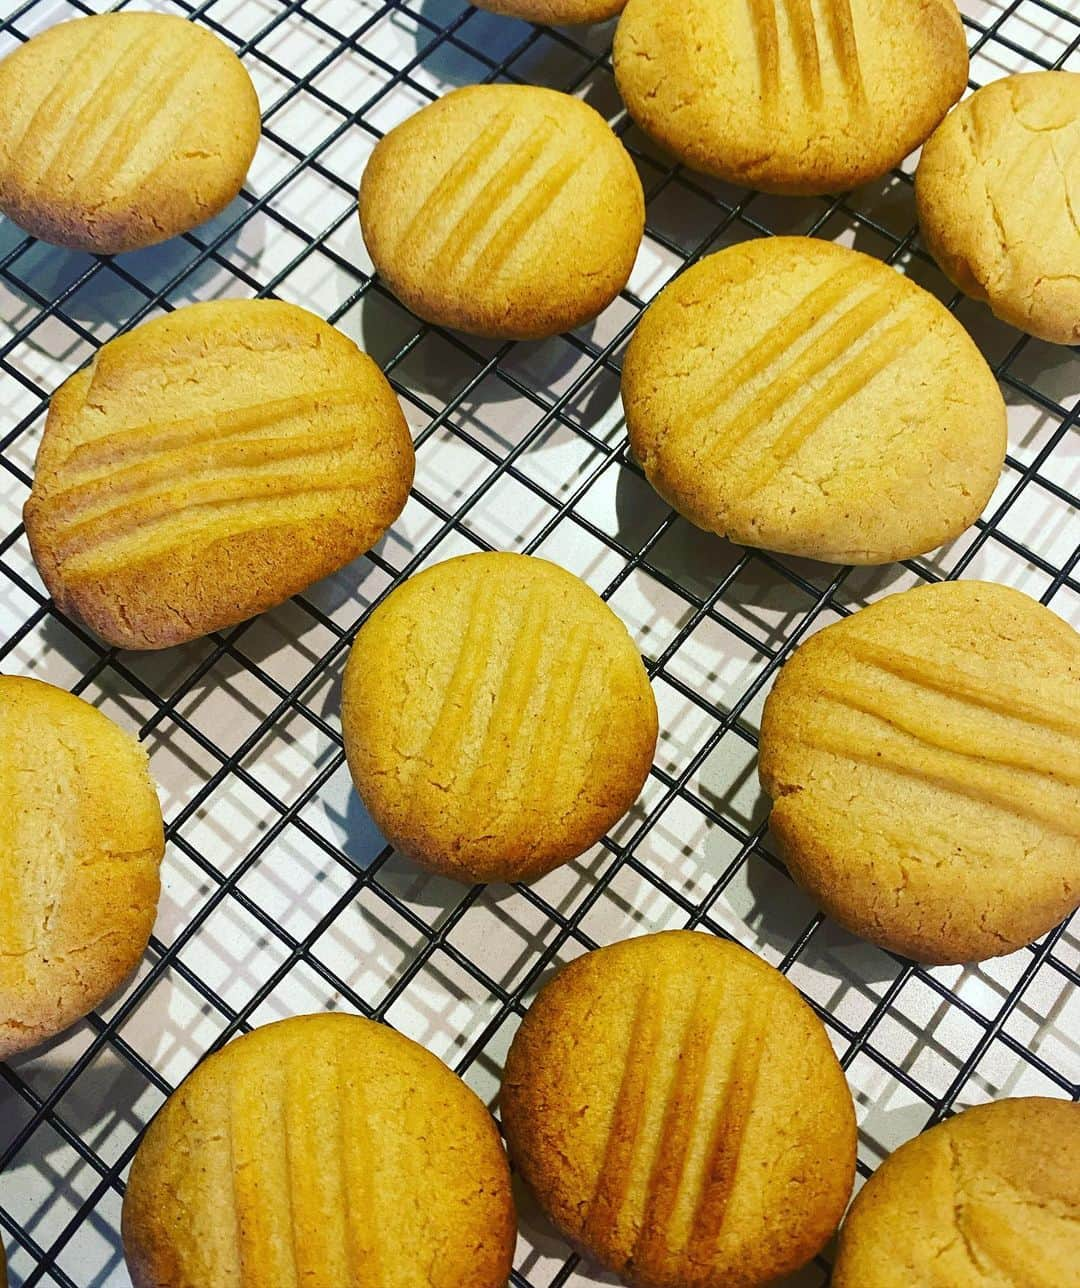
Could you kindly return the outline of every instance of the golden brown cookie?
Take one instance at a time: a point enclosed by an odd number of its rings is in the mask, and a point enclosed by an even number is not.
[[[847,190],[886,173],[927,138],[967,85],[968,57],[962,24],[954,0],[823,0],[816,5],[806,0],[629,0],[617,26],[613,56],[617,85],[634,121],[690,167],[738,184],[778,193],[817,194]]]
[[[964,581],[925,586],[887,597],[810,637],[783,668],[765,705],[760,734],[760,780],[773,801],[771,828],[794,879],[847,929],[898,953],[932,964],[975,961],[1011,952],[1049,930],[1080,905],[1080,635],[1044,606],[1016,590],[992,583]]]
[[[390,131],[374,149],[364,173],[358,200],[364,241],[378,271],[398,297],[423,319],[479,335],[520,339],[547,336],[572,329],[598,315],[626,284],[644,232],[644,200],[640,181],[628,154],[602,117],[584,102],[565,94],[531,86],[498,84],[466,87],[447,94]]]
[[[1045,1288],[1080,1288],[1080,1261],[1077,1230],[1080,1219],[1080,1106],[1070,1101],[1041,1098],[1016,1098],[970,1108],[908,1142],[887,1158],[856,1198],[842,1230],[831,1288]]]
[[[132,1164],[122,1215],[123,1249],[136,1288],[505,1288],[516,1234],[508,1165],[493,1121],[479,1098],[431,1053],[395,1031],[356,1016],[323,1013],[274,1022],[236,1040],[198,1066],[151,1122]]]
[[[133,738],[83,699],[35,679],[0,675],[0,946],[0,1060],[56,1036],[105,1000],[133,970],[145,951],[155,916],[159,889],[159,865],[164,849],[162,816],[143,750]]]
[[[627,0],[478,0],[478,7],[484,10],[538,24],[553,25],[578,25],[605,21],[619,13]]]
[[[1008,76],[984,87],[955,108],[925,144],[917,170],[915,188],[922,237],[945,274],[968,295],[987,301],[996,316],[1026,332],[1058,344],[1080,344],[1080,73],[1049,71]]]
[[[857,1131],[851,1096],[823,1025],[781,974],[742,947],[699,933],[676,931],[644,936],[584,954],[543,987],[515,1035],[506,1063],[499,1106],[511,1157],[546,1213],[567,1237],[629,1284],[649,1288],[755,1288],[803,1265],[820,1250],[839,1222],[852,1189]]]
[[[104,345],[91,364],[63,383],[52,399],[24,517],[37,568],[61,610],[79,616],[112,645],[155,649],[189,640],[263,612],[370,549],[400,513],[411,485],[414,457],[409,431],[394,394],[378,367],[352,340],[304,309],[277,301],[224,300],[182,307]]]
[[[464,881],[530,880],[587,850],[633,805],[647,776],[658,736],[656,704],[640,656],[624,625],[598,596],[574,575],[543,559],[514,554],[465,555],[436,565],[395,589],[361,628],[349,657],[342,692],[342,726],[352,779],[375,823],[398,849],[430,869]]]
[[[0,210],[33,235],[62,246],[103,253],[128,251],[165,240],[216,216],[238,194],[255,151],[260,131],[259,105],[250,77],[231,49],[209,31],[176,16],[128,11],[83,17],[58,24],[37,35],[0,62]]]
[[[877,564],[921,554],[959,535],[980,513],[997,483],[1006,448],[1006,411],[998,386],[984,359],[961,325],[932,295],[874,258],[816,238],[776,237],[740,243],[702,260],[669,285],[644,314],[624,358],[622,393],[631,444],[651,483],[666,500],[698,526],[744,544],[837,563]]]

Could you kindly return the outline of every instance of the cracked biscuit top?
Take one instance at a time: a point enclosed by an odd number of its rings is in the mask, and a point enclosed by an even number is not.
[[[628,631],[607,605],[577,577],[544,559],[492,552],[459,557],[436,565],[395,589],[362,627],[352,648],[343,683],[342,720],[346,753],[357,790],[378,827],[398,849],[431,870],[471,882],[531,879],[580,854],[596,842],[634,804],[650,768],[657,735],[657,710],[647,675]]]
[[[1080,905],[1080,635],[1050,610],[1017,590],[988,582],[960,581],[926,586],[889,596],[816,633],[785,664],[765,705],[760,736],[760,778],[773,803],[770,827],[793,876],[842,926],[888,949],[929,964],[969,962],[1009,953],[1048,931]]]
[[[998,480],[1007,442],[1004,401],[989,367],[961,325],[933,296],[876,259],[837,245],[798,236],[745,241],[702,260],[665,288],[643,316],[624,358],[622,394],[632,447],[655,490],[695,524],[740,543],[836,563],[883,563],[925,552],[959,535],[980,513]]]
[[[173,15],[127,12],[84,17],[58,24],[37,35],[0,62],[0,210],[35,236],[62,246],[102,253],[118,253],[157,243],[208,220],[222,211],[241,189],[260,134],[259,104],[248,73],[231,49],[209,31]]]
[[[158,867],[164,849],[162,817],[143,751],[136,741],[83,699],[35,679],[0,675],[0,1060],[43,1042],[87,1014],[117,988],[138,963],[146,947],[155,916],[159,887]]]
[[[1080,1105],[1067,1100],[1033,1097],[1007,1099],[967,1109],[904,1144],[885,1160],[856,1198],[841,1232],[831,1288],[1051,1288],[1076,1288],[1080,1283],[1077,1234],[1080,1221]]]
[[[645,229],[642,185],[630,157],[605,120],[589,105],[567,94],[533,86],[497,84],[466,87],[445,95],[391,130],[375,147],[364,173],[358,198],[363,239],[378,271],[398,297],[423,319],[475,334],[516,339],[543,337],[572,329],[598,315],[626,284]]]
[[[689,166],[737,184],[778,193],[818,194],[842,192],[885,174],[926,139],[965,88],[969,62],[964,31],[954,0],[652,0],[629,0],[620,18],[614,41],[613,60],[618,88],[634,121]]]
[[[700,932],[674,931],[637,937],[578,957],[539,992],[513,1039],[503,1077],[499,1106],[512,1161],[551,1220],[575,1243],[635,1288],[757,1288],[797,1269],[815,1255],[835,1230],[850,1195],[855,1169],[856,1131],[852,1098],[822,1022],[782,975],[745,948]]]
[[[400,513],[412,481],[414,457],[410,435],[396,398],[378,367],[352,340],[304,309],[283,302],[227,300],[185,306],[104,344],[90,365],[66,381],[53,396],[23,517],[38,570],[61,609],[79,616],[109,643],[128,648],[157,648],[182,642],[243,620],[279,603],[368,550]]]
[[[1080,72],[1050,71],[1013,75],[990,83],[955,108],[926,144],[918,166],[915,188],[922,236],[944,272],[967,294],[987,301],[996,316],[1026,332],[1056,344],[1080,344]]]
[[[121,1216],[125,1257],[135,1288],[507,1288],[516,1230],[508,1164],[493,1120],[479,1097],[441,1062],[417,1043],[383,1025],[340,1012],[295,1017],[261,1027],[212,1054],[173,1093],[148,1128],[133,1162]]]

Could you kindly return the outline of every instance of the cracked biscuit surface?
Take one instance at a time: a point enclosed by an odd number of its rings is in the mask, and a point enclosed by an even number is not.
[[[134,739],[83,699],[35,679],[0,675],[0,1060],[51,1038],[88,1013],[114,991],[137,965],[146,947],[155,916],[164,843],[161,811],[148,771],[146,754]]]
[[[135,1288],[476,1288],[506,1288],[516,1233],[508,1164],[493,1119],[474,1092],[427,1050],[390,1028],[339,1012],[297,1017],[266,1025],[230,1043],[199,1066],[170,1097],[148,1128],[133,1162],[122,1212],[123,1249]]]
[[[904,1144],[885,1160],[856,1198],[841,1233],[831,1288],[1046,1288],[1080,1288],[1077,1235],[1080,1218],[1080,1105],[1064,1100],[1032,1097],[1008,1099],[969,1108]]]
[[[32,234],[54,244],[93,252],[118,253],[157,243],[204,222],[222,211],[240,190],[257,145],[260,131],[259,104],[249,76],[231,49],[209,31],[173,15],[127,12],[88,16],[61,23],[37,35],[0,62],[0,210]]]
[[[606,122],[592,107],[570,95],[532,86],[498,84],[465,87],[445,95],[389,132],[376,146],[364,172],[358,199],[363,237],[376,268],[397,296],[421,318],[478,335],[520,339],[548,336],[577,327],[600,313],[627,283],[645,229],[642,185],[629,155]]]
[[[538,994],[514,1037],[503,1076],[499,1107],[512,1160],[547,1214],[570,1240],[637,1288],[756,1288],[805,1264],[834,1232],[848,1200],[854,1176],[856,1129],[851,1095],[822,1023],[784,976],[743,947],[701,933],[673,931],[639,937],[587,953],[562,970]]]
[[[1026,332],[1056,344],[1080,344],[1080,72],[1050,71],[1013,75],[991,82],[956,107],[924,146],[916,174],[915,189],[922,236],[943,271],[968,295],[987,301],[996,316]]]
[[[408,428],[392,390],[376,364],[349,338],[304,309],[284,302],[227,300],[184,306],[103,345],[90,365],[65,381],[52,398],[24,518],[36,565],[60,609],[80,617],[112,645],[142,649],[176,644],[238,622],[274,606],[368,550],[400,513],[413,478],[414,454]]]
[[[926,139],[965,88],[969,59],[962,24],[954,0],[683,0],[629,0],[619,21],[612,52],[618,88],[635,122],[689,166],[733,183],[778,193],[815,194],[844,191],[884,174]]]
[[[744,544],[837,563],[879,564],[923,553],[957,536],[977,518],[997,483],[1006,448],[1006,411],[994,375],[962,326],[934,297],[878,260],[835,244],[798,236],[746,241],[706,258],[665,288],[641,319],[623,362],[622,395],[631,444],[651,483],[666,500],[698,526]]]
[[[342,719],[345,747],[354,783],[367,809],[388,840],[421,865],[445,875],[473,882],[532,879],[586,851],[634,804],[649,771],[657,737],[657,708],[641,658],[625,627],[597,594],[571,573],[543,559],[515,554],[493,553],[462,556],[436,565],[395,589],[359,630],[342,683]]]
[[[773,803],[770,826],[792,875],[837,921],[853,932],[904,956],[931,963],[961,963],[1007,954],[1035,939],[1073,912],[1080,900],[1080,635],[1043,605],[1014,589],[984,581],[944,582],[891,595],[820,631],[800,647],[782,669],[764,708],[760,740],[760,779]]]

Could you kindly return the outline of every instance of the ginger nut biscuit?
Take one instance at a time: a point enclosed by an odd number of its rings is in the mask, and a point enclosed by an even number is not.
[[[111,645],[141,649],[174,645],[243,620],[279,603],[368,550],[401,512],[411,484],[415,459],[409,432],[396,398],[378,367],[353,341],[304,309],[283,302],[227,300],[186,306],[104,344],[91,364],[64,382],[52,399],[24,517],[34,559],[59,608],[80,617]]]
[[[699,933],[677,931],[648,935],[589,952],[561,971],[539,994],[512,1040],[499,1103],[511,1158],[548,1216],[570,1240],[629,1284],[647,1288],[755,1288],[802,1266],[821,1249],[840,1221],[854,1181],[856,1126],[851,1095],[822,1023],[780,973],[740,946]]]
[[[28,41],[0,62],[0,209],[24,229],[50,243],[91,252],[120,253],[164,241],[219,214],[239,192],[256,149],[260,131],[259,105],[250,77],[232,50],[212,33],[177,16],[127,11],[82,17],[53,26]]]
[[[966,87],[968,58],[962,22],[952,0],[684,0],[628,0],[614,39],[614,69],[619,91],[636,123],[689,167],[737,184],[777,193],[821,194],[846,190],[885,174],[928,137]]]
[[[236,1040],[201,1064],[169,1099],[150,1125],[133,1161],[122,1213],[123,1245],[134,1288],[470,1288],[506,1288],[516,1233],[508,1164],[494,1122],[477,1095],[422,1046],[382,1025],[338,1012],[276,1021]]]
[[[1033,1097],[1007,1099],[965,1110],[901,1146],[882,1163],[855,1200],[843,1228],[831,1288],[1065,1288],[1080,1288],[1080,1261],[1077,1232],[1080,1221],[1080,1105],[1066,1100]]]
[[[1080,635],[1051,611],[1019,591],[997,584],[961,580],[893,594],[822,630],[800,646],[782,670],[764,708],[760,740],[760,780],[772,800],[771,829],[794,879],[848,930],[895,952],[928,963],[962,963],[1010,953],[1051,929],[1080,904]]]
[[[55,1036],[103,1002],[136,967],[146,948],[155,916],[159,890],[159,865],[164,849],[162,816],[143,750],[134,739],[84,700],[46,683],[28,678],[0,675],[0,1061]]]
[[[391,130],[376,146],[365,169],[358,199],[364,241],[379,273],[408,308],[425,320],[483,336],[521,339],[548,336],[574,328],[598,315],[627,283],[645,228],[641,182],[628,154],[601,115],[578,98],[540,87],[498,84],[466,87],[449,93]]]
[[[742,242],[701,261],[670,284],[644,314],[625,356],[621,391],[632,448],[657,492],[697,526],[744,544],[835,563],[881,564],[926,552],[957,536],[976,519],[994,490],[1006,450],[1006,409],[993,374],[963,327],[933,296],[878,260],[831,243],[796,236]]]
[[[638,651],[622,623],[596,594],[573,574],[541,558],[492,552],[463,556],[436,565],[395,589],[359,630],[345,673],[342,700],[344,742],[353,781],[376,825],[397,848],[429,870],[470,882],[529,880],[586,851],[634,804],[650,769],[657,736],[656,703]]]
[[[1056,344],[1080,344],[1080,72],[1050,71],[1007,76],[984,87],[955,108],[925,144],[916,174],[915,190],[922,237],[945,274],[968,295],[988,302],[996,316],[1024,331]]]

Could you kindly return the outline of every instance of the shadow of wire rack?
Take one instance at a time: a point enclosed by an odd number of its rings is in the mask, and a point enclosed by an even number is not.
[[[688,925],[735,937],[781,968],[820,1010],[858,1101],[862,1177],[894,1146],[958,1106],[1012,1094],[1080,1095],[1080,936],[1061,927],[1030,948],[975,968],[914,968],[824,923],[771,854],[754,768],[756,719],[777,666],[804,635],[882,593],[941,576],[983,576],[1021,586],[1079,626],[1080,363],[1075,353],[1021,337],[955,294],[917,243],[909,168],[842,198],[772,199],[674,169],[620,114],[608,57],[612,26],[554,31],[498,18],[448,0],[180,0],[169,8],[196,18],[239,49],[260,93],[265,133],[245,191],[217,221],[165,246],[107,261],[47,247],[0,222],[0,667],[68,686],[141,734],[161,788],[168,838],[161,909],[147,960],[121,995],[45,1051],[0,1066],[0,1225],[14,1285],[128,1285],[118,1238],[123,1180],[141,1128],[200,1056],[242,1030],[288,1014],[334,1005],[386,1020],[434,1050],[491,1102],[504,1052],[526,1002],[553,966],[592,946],[647,930]],[[276,611],[211,639],[145,657],[108,650],[46,602],[19,523],[49,394],[115,332],[190,299],[272,294],[313,308],[359,340],[384,366],[408,414],[419,448],[416,487],[403,517],[375,551]],[[978,527],[933,556],[884,569],[843,570],[739,549],[694,530],[659,502],[628,455],[617,395],[621,353],[642,307],[683,264],[734,240],[780,232],[812,234],[850,244],[903,268],[957,311],[994,366],[1009,404],[1010,454],[1000,486]],[[491,546],[545,554],[585,577],[630,625],[652,672],[664,732],[641,803],[594,851],[529,888],[466,889],[421,874],[387,850],[349,788],[336,715],[341,665],[359,620],[394,583],[431,560]],[[355,189],[366,157],[383,131],[454,84],[510,78],[582,93],[615,122],[639,166],[649,202],[648,234],[629,287],[592,327],[541,343],[496,346],[418,324],[372,277],[355,216]],[[963,0],[975,86],[1010,71],[1080,66],[1080,11],[1073,0]],[[567,1252],[521,1195],[523,1229],[512,1283],[537,1288],[609,1282]],[[29,0],[0,16],[0,53],[62,18],[92,10],[80,0]],[[811,1288],[829,1277],[823,1258],[789,1282]]]

